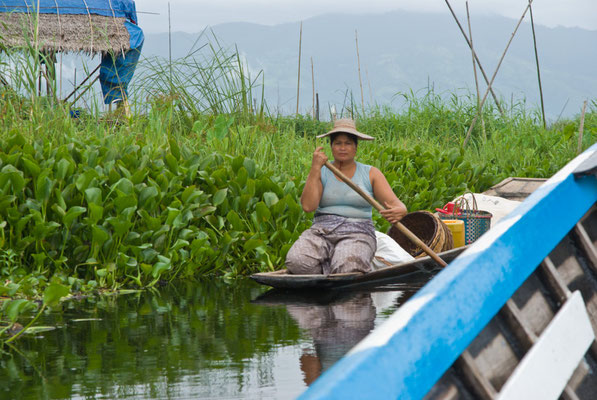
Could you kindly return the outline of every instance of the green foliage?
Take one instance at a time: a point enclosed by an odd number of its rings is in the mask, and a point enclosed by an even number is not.
[[[273,269],[282,263],[289,245],[308,224],[297,201],[298,189],[287,176],[263,172],[252,159],[218,154],[201,155],[171,139],[167,147],[130,145],[119,149],[107,146],[104,141],[78,142],[62,144],[36,140],[29,142],[21,133],[5,138],[0,148],[9,150],[0,152],[0,192],[6,206],[0,212],[3,219],[3,236],[11,253],[5,253],[6,262],[27,265],[42,274],[57,273],[86,281],[96,281],[102,287],[117,287],[124,283],[146,286],[177,277],[192,277],[215,272],[228,275],[244,274],[261,269]],[[217,125],[229,126],[228,120],[218,119]]]
[[[62,298],[68,296],[70,292],[69,287],[55,282],[52,283],[45,289],[43,297],[43,304],[49,307],[53,307],[57,306]]]
[[[481,191],[495,183],[495,176],[487,172],[485,166],[473,166],[469,161],[465,160],[464,151],[455,149],[443,150],[436,148],[432,150],[426,150],[418,144],[411,149],[385,149],[380,151],[376,157],[378,168],[386,172],[386,177],[393,190],[411,211],[424,209],[433,210],[437,207],[442,207],[447,201],[464,193],[467,189],[473,191]],[[386,231],[390,224],[377,215],[376,221],[379,230]]]
[[[16,300],[12,300],[3,302],[2,305],[1,313],[6,316],[11,323],[15,323],[21,314],[31,310],[35,309],[34,303],[28,300],[24,299],[20,299]]]

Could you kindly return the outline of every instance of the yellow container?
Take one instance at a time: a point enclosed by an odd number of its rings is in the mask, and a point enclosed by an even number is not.
[[[464,221],[462,220],[441,220],[446,224],[450,230],[452,234],[455,248],[464,246],[465,242]]]

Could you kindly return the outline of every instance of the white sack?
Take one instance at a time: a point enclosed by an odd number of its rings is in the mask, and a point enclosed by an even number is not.
[[[404,250],[396,241],[386,234],[376,231],[377,249],[372,264],[373,270],[388,267],[388,265],[381,260],[383,260],[392,265],[398,264],[409,261],[414,260],[414,257]]]

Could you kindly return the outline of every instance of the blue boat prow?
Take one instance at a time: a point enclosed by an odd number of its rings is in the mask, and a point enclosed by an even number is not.
[[[572,161],[539,188],[518,207],[457,258],[385,322],[318,379],[303,395],[302,399],[338,399],[357,398],[402,399],[439,398],[445,388],[461,393],[461,398],[517,398],[527,393],[558,397],[563,392],[582,398],[588,387],[597,387],[597,377],[585,373],[574,386],[569,381],[571,374],[579,374],[577,366],[586,357],[585,364],[591,365],[597,361],[597,347],[594,342],[595,317],[591,316],[590,323],[580,326],[578,343],[560,343],[564,361],[555,361],[563,365],[567,362],[574,367],[570,371],[544,372],[534,365],[548,364],[541,359],[548,350],[541,350],[564,340],[565,330],[560,329],[565,318],[582,325],[586,314],[584,304],[594,302],[590,290],[596,291],[597,264],[595,246],[597,242],[597,212],[594,207],[597,201],[597,143]],[[505,355],[494,364],[510,365],[509,371],[492,370],[488,357],[496,343],[503,343]],[[533,373],[546,379],[549,384],[534,383],[536,387],[525,387],[524,383]],[[562,251],[572,252],[580,261],[573,265],[562,255]],[[577,255],[575,246],[583,247],[583,254]],[[580,271],[573,277],[570,272],[574,268]]]

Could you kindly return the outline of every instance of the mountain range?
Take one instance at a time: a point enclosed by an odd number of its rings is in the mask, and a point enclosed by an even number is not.
[[[300,101],[300,112],[305,113],[312,111],[312,77],[323,111],[333,104],[340,109],[350,95],[357,104],[361,105],[361,85],[359,81],[359,58],[364,102],[399,109],[404,105],[404,94],[424,95],[430,91],[448,100],[455,96],[467,96],[476,93],[471,52],[456,23],[449,15],[398,11],[388,13],[357,16],[339,14],[318,16],[302,22]],[[579,114],[583,100],[597,99],[597,31],[559,27],[552,28],[536,25],[535,33],[545,107],[548,120]],[[300,22],[269,26],[238,22],[216,25],[211,28],[219,42],[233,50],[235,45],[255,76],[262,69],[265,79],[265,96],[270,108],[285,113],[294,113],[296,105]],[[529,111],[540,111],[539,88],[532,29],[527,15],[513,39],[492,86],[505,107],[523,103]],[[498,16],[471,16],[471,23],[474,48],[489,80],[492,76],[518,21]],[[211,35],[173,32],[170,47],[168,33],[147,34],[143,51],[145,57],[159,56],[167,58],[170,50],[174,59],[185,56],[197,40],[204,41]],[[486,83],[478,71],[481,96],[485,93]],[[468,31],[466,17],[458,16],[462,26]],[[357,34],[359,55],[357,60],[356,39]]]

